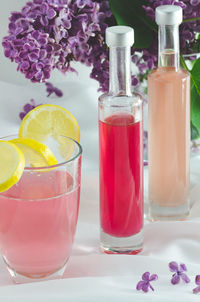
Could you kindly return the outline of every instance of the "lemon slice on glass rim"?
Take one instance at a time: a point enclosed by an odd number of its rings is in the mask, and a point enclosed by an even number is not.
[[[25,164],[25,159],[22,151],[14,144],[7,141],[0,140],[0,192],[3,192],[7,190],[17,183],[21,177],[23,173]]]
[[[57,160],[56,158],[50,149],[45,145],[33,139],[27,138],[15,138],[17,139],[12,139],[10,142],[15,144],[22,151],[24,155],[26,164],[28,164],[32,167],[40,167],[56,165],[57,164]]]
[[[32,110],[26,115],[22,121],[19,131],[19,137],[27,138],[31,138],[36,140],[42,143],[47,143],[49,139],[54,139],[59,145],[59,151],[61,156],[66,160],[70,158],[73,152],[74,148],[74,140],[78,142],[80,141],[80,130],[77,122],[75,118],[71,113],[61,106],[48,104],[38,106]],[[66,141],[65,137],[69,137],[73,139],[72,141]]]

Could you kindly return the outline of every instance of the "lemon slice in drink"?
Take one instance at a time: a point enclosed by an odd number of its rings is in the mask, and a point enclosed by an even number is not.
[[[69,159],[73,152],[74,145],[73,141],[66,143],[65,136],[69,137],[79,142],[80,140],[80,130],[77,122],[74,116],[68,111],[62,107],[55,105],[48,104],[44,105],[40,105],[32,110],[26,115],[22,121],[19,132],[19,137],[31,138],[43,143],[47,142],[51,137],[59,143],[59,148],[61,156],[66,159]]]
[[[21,177],[24,169],[25,164],[25,160],[24,156],[22,152],[17,146],[12,143],[5,141],[1,140],[0,143],[0,192],[6,191],[7,190],[19,181],[20,177]]]
[[[17,145],[17,146],[23,153],[25,157],[25,161],[27,165],[28,164],[33,167],[41,167],[55,165],[57,164],[57,160],[56,158],[50,149],[45,145],[33,139],[27,138],[18,138],[10,141],[11,142]]]

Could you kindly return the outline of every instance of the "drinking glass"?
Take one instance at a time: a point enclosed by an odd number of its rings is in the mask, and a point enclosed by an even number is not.
[[[58,141],[62,143],[62,155],[60,155],[61,148],[61,144],[55,141],[51,145],[51,149],[56,156],[58,161],[58,165],[37,168],[26,166],[19,182],[8,190],[0,194],[0,250],[9,272],[13,280],[17,283],[29,282],[32,280],[57,278],[61,277],[64,271],[71,252],[73,242],[76,228],[78,215],[80,194],[81,170],[81,161],[82,149],[79,143],[67,137],[60,136]],[[1,139],[10,140],[16,137],[10,136]],[[69,158],[66,161],[64,158],[67,153]]]

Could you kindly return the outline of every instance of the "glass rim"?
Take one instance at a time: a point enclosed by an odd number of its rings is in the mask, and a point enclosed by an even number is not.
[[[58,135],[61,137],[65,138],[74,142],[78,147],[78,149],[77,153],[68,160],[63,161],[54,165],[45,166],[37,167],[24,167],[24,170],[27,171],[49,170],[50,169],[61,167],[73,161],[81,156],[83,151],[82,147],[79,142],[69,137],[62,135]],[[16,137],[18,137],[18,134],[10,134],[12,135],[3,136],[5,137],[0,137],[0,140],[8,139],[15,136]]]

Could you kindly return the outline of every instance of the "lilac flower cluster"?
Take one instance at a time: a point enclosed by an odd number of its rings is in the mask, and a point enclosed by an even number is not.
[[[93,67],[91,77],[97,79],[100,83],[100,89],[104,91],[108,89],[108,56],[104,41],[104,35],[106,27],[110,24],[114,24],[114,18],[109,8],[107,0],[98,1],[88,0],[31,0],[25,5],[20,12],[12,12],[9,25],[9,35],[3,38],[4,55],[18,64],[18,70],[22,72],[25,76],[33,82],[43,82],[50,78],[51,71],[56,68],[63,72],[74,71],[69,64],[73,61],[77,61]]]
[[[100,86],[99,90],[104,92],[108,90],[109,71],[108,52],[104,40],[105,30],[107,26],[111,26],[116,24],[115,19],[110,9],[108,0],[31,0],[22,8],[21,12],[12,12],[9,25],[9,35],[3,38],[3,44],[5,56],[18,64],[18,70],[24,73],[25,77],[29,79],[33,82],[42,82],[48,80],[52,71],[55,67],[64,73],[75,70],[70,65],[72,61],[77,61],[92,67],[91,78],[95,79],[99,82]],[[183,9],[185,22],[180,26],[181,48],[182,54],[192,54],[200,51],[200,40],[196,39],[196,33],[200,32],[200,0],[147,0],[147,4],[143,8],[148,16],[155,20],[155,8],[160,5],[169,4],[181,6]],[[139,79],[143,79],[148,70],[154,68],[157,64],[157,33],[155,33],[152,45],[147,49],[142,50],[134,49],[132,57],[132,61],[137,65],[139,74]],[[137,86],[138,80],[136,77],[132,77],[132,84]]]

